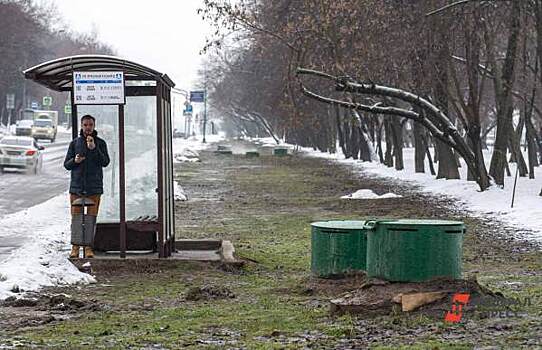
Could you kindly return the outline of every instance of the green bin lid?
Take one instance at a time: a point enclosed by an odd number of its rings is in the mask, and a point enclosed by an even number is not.
[[[465,223],[458,221],[442,220],[420,219],[400,219],[398,220],[393,220],[379,221],[378,225],[379,224],[390,225],[406,225],[437,226],[445,226],[458,225],[462,225]]]
[[[354,230],[362,230],[366,221],[357,221],[353,220],[355,221],[324,221],[311,223],[311,226],[314,227],[328,229],[339,229],[343,230],[347,229]]]

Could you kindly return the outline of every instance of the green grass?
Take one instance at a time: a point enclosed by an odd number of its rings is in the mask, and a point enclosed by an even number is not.
[[[264,157],[248,159],[237,157],[211,158],[205,155],[202,163],[183,164],[181,180],[184,188],[198,197],[212,190],[217,183],[206,179],[212,170],[212,177],[221,177],[220,187],[227,190],[223,201],[202,201],[180,204],[177,213],[177,236],[185,238],[212,238],[229,239],[234,243],[237,255],[251,260],[241,271],[227,272],[212,266],[181,264],[176,268],[165,269],[159,273],[110,276],[106,282],[81,289],[69,288],[67,292],[80,299],[95,299],[102,306],[101,311],[87,312],[66,320],[24,329],[12,330],[3,336],[0,330],[0,345],[8,339],[47,348],[126,348],[160,344],[167,348],[223,348],[224,344],[215,342],[221,339],[229,346],[255,349],[298,348],[308,344],[285,341],[310,331],[316,331],[315,339],[308,342],[319,348],[334,347],[342,339],[348,339],[369,331],[358,317],[348,315],[339,317],[330,316],[327,307],[328,298],[322,294],[307,295],[302,292],[309,278],[310,262],[310,222],[328,219],[353,219],[374,216],[388,217],[442,215],[431,203],[427,208],[412,202],[344,201],[338,198],[365,186],[378,185],[378,180],[355,178],[348,169],[336,167],[314,159]],[[448,325],[428,317],[398,314],[378,317],[367,321],[371,329],[389,330],[394,336],[387,340],[391,345],[377,349],[468,349],[479,340],[482,344],[504,344],[508,347],[514,347],[536,335],[531,319],[514,320],[514,331],[492,338],[484,335],[488,320],[472,320],[480,323],[479,329],[467,329],[462,325]],[[478,270],[478,280],[510,297],[531,298],[533,304],[528,311],[532,317],[542,316],[542,278],[540,273],[527,275],[525,271],[542,271],[542,261],[540,252],[515,255],[516,260],[496,266],[495,259],[509,260],[505,246],[495,246],[496,257],[481,258],[491,239],[477,234],[487,229],[473,218],[465,218],[469,230],[464,244],[465,270]],[[184,300],[184,294],[191,286],[214,285],[230,288],[236,298],[192,302]],[[435,327],[445,332],[467,332],[473,341],[447,340],[431,333],[412,337],[409,346],[400,336],[410,330]],[[519,289],[504,281],[523,283]],[[243,165],[263,165],[261,167],[238,168]]]

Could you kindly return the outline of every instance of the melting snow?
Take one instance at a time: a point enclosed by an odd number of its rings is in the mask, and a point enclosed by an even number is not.
[[[353,193],[348,195],[342,196],[341,199],[377,199],[394,198],[398,198],[403,196],[392,193],[388,193],[380,195],[376,194],[372,190],[368,189],[360,189]]]

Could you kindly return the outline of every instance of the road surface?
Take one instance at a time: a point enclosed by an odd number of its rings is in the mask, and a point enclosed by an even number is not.
[[[50,144],[45,142],[39,144],[45,146],[42,171],[37,175],[33,175],[22,172],[7,172],[0,175],[0,262],[13,250],[21,246],[32,233],[28,235],[12,235],[8,232],[3,232],[2,227],[2,217],[28,208],[46,201],[67,191],[69,184],[69,172],[63,168],[63,162],[71,136],[71,134],[59,134],[55,143]]]

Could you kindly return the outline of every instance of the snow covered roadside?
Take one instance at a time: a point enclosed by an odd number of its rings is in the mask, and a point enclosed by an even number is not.
[[[0,218],[1,225],[0,240],[7,237],[24,236],[28,237],[25,244],[11,253],[7,258],[0,262],[0,300],[18,294],[13,291],[32,291],[48,286],[82,283],[91,283],[95,281],[92,276],[82,273],[67,259],[69,243],[69,217],[68,194],[65,193],[33,207]]]
[[[345,158],[342,154],[333,154],[318,152],[306,148],[302,150],[311,156],[330,159],[346,164],[363,173],[379,177],[385,177],[407,182],[418,187],[422,191],[434,194],[449,196],[457,201],[458,207],[471,211],[473,215],[478,215],[497,220],[508,226],[516,228],[521,234],[521,239],[532,240],[542,242],[542,196],[538,195],[542,187],[542,167],[535,168],[535,179],[523,178],[518,177],[514,203],[515,207],[511,208],[512,193],[516,168],[515,164],[510,164],[510,169],[513,177],[506,177],[504,190],[493,185],[488,191],[480,192],[478,185],[474,182],[466,180],[467,169],[463,162],[460,170],[461,180],[453,180],[437,179],[431,175],[426,161],[426,173],[414,173],[414,149],[410,148],[404,149],[404,170],[398,171],[376,162],[363,162]],[[491,155],[488,150],[484,155],[487,164],[491,160]]]
[[[187,138],[189,139],[179,138],[173,138],[172,146],[173,148],[173,153],[181,153],[185,149],[196,151],[204,150],[210,147],[210,144],[224,140],[224,134],[218,134],[216,135],[206,135],[206,144],[202,143],[202,136],[200,135]]]

